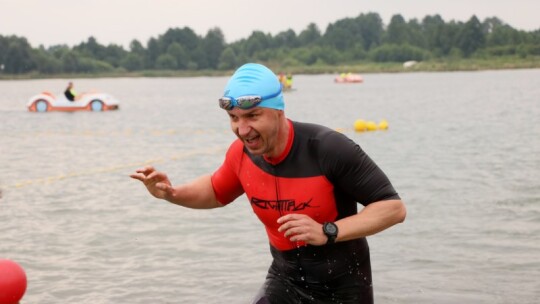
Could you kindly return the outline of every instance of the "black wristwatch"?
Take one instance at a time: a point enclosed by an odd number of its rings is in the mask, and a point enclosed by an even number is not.
[[[332,222],[325,222],[323,225],[323,230],[324,234],[328,237],[327,243],[325,244],[334,244],[338,234],[338,228],[336,224]]]

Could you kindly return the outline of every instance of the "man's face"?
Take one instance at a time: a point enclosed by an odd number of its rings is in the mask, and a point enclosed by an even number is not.
[[[251,154],[258,155],[264,155],[268,157],[275,157],[279,155],[278,143],[279,119],[282,112],[278,110],[260,107],[244,110],[235,107],[227,112],[230,118],[231,128],[238,138],[243,141],[244,145]]]

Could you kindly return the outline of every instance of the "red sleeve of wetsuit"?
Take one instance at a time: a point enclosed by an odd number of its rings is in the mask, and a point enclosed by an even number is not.
[[[212,184],[217,200],[222,204],[228,204],[244,193],[243,188],[238,177],[238,173],[240,169],[241,162],[243,151],[243,145],[240,140],[236,140],[229,148],[226,154],[225,160],[224,162],[211,177]]]

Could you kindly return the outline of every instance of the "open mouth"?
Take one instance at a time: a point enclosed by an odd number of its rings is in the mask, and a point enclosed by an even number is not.
[[[259,135],[255,135],[257,136],[246,137],[245,136],[244,141],[247,147],[249,148],[253,148],[258,145],[260,137]]]

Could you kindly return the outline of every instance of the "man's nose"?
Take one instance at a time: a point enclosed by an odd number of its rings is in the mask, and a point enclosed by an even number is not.
[[[240,120],[238,126],[238,132],[240,136],[243,136],[248,135],[251,130],[251,128],[249,124],[244,120]]]

